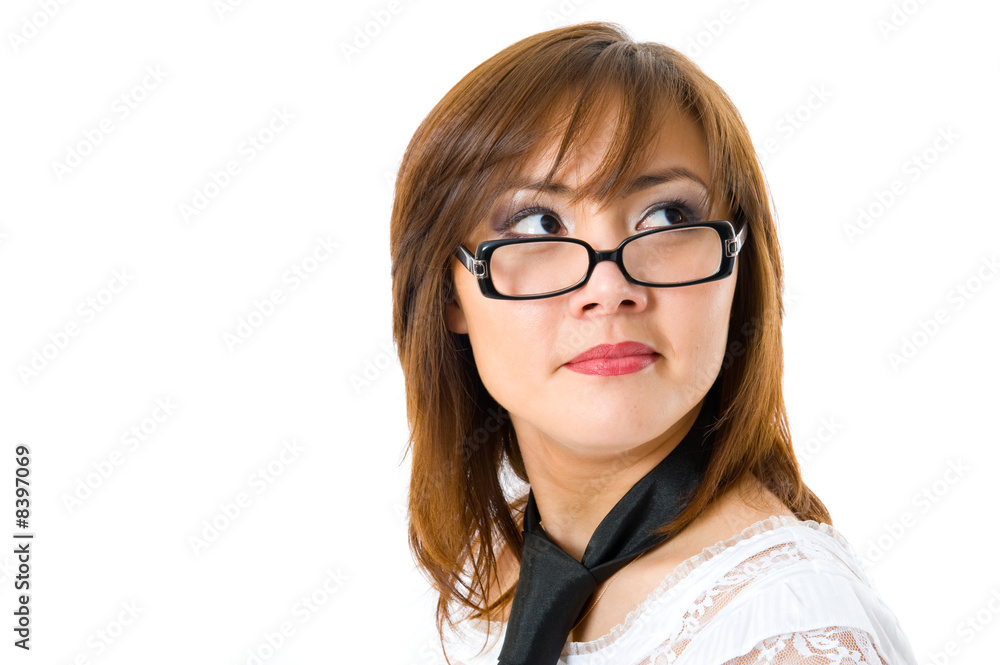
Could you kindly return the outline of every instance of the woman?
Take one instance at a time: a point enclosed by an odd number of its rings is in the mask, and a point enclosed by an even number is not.
[[[762,176],[746,129],[728,97],[688,59],[662,44],[636,44],[616,25],[594,23],[552,30],[515,43],[472,71],[433,109],[412,138],[398,175],[391,230],[395,336],[406,381],[413,461],[410,500],[410,541],[417,560],[439,594],[438,625],[483,650],[462,662],[536,663],[915,663],[911,650],[892,612],[882,603],[821,502],[803,482],[793,453],[782,394],[780,253]]]

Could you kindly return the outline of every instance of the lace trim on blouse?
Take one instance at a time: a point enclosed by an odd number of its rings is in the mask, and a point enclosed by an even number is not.
[[[792,516],[772,516],[766,519],[753,524],[734,536],[703,549],[701,553],[691,557],[680,564],[649,594],[645,600],[628,613],[623,622],[615,626],[603,636],[594,640],[583,642],[569,642],[564,649],[563,655],[578,655],[592,653],[611,645],[629,630],[632,626],[651,605],[659,600],[699,567],[716,556],[738,544],[750,540],[759,535],[783,527],[804,527],[817,531],[833,538],[856,559],[856,554],[846,539],[830,525],[812,520],[800,520]],[[862,568],[858,567],[856,571],[866,582],[871,583]]]

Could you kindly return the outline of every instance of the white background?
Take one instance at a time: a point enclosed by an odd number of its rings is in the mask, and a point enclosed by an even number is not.
[[[478,3],[432,0],[354,3],[246,1],[234,8],[207,0],[152,3],[99,0],[64,4],[15,0],[2,7],[0,162],[0,539],[0,661],[50,663],[246,663],[253,649],[273,663],[432,663],[431,597],[407,549],[404,514],[409,462],[402,377],[391,345],[388,231],[392,178],[410,135],[439,98],[475,65],[521,37],[567,22],[613,19],[642,40],[660,41],[688,52],[733,98],[765,160],[786,261],[786,399],[806,481],[829,507],[836,526],[871,564],[871,575],[910,637],[920,662],[992,663],[1000,644],[1000,575],[996,572],[997,354],[996,195],[998,4],[982,2],[651,2]],[[31,446],[32,650],[14,649],[14,450],[18,442]],[[266,642],[287,620],[295,630],[271,653]],[[284,297],[265,317],[250,316],[277,288]],[[225,342],[248,317],[257,325],[235,347]],[[210,185],[230,160],[240,169],[223,187]],[[860,208],[870,209],[873,220],[853,236]],[[195,204],[196,191],[209,196],[187,220],[180,207]],[[275,109],[295,117],[273,132]],[[145,430],[143,441],[121,438],[133,427]],[[301,599],[314,593],[321,602],[304,612]],[[311,271],[303,282],[285,277],[292,269]],[[302,449],[280,461],[284,441]],[[332,255],[318,248],[320,239],[338,245]],[[156,400],[177,405],[166,419]],[[362,45],[348,58],[344,44]]]

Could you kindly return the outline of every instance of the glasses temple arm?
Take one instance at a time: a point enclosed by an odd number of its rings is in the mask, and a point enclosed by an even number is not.
[[[733,257],[738,255],[743,246],[744,245],[748,230],[748,225],[745,221],[733,240],[730,240],[726,242],[727,256]]]
[[[459,245],[454,252],[454,256],[474,275],[478,275],[475,269],[476,260],[474,256],[463,246]]]

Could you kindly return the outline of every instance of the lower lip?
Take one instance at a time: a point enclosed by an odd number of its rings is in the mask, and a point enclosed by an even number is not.
[[[582,374],[602,376],[614,376],[635,373],[654,363],[658,354],[646,354],[644,355],[629,356],[618,358],[606,358],[596,359],[574,363],[568,363],[564,366],[570,370]]]

